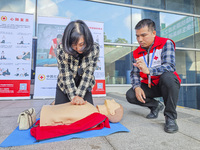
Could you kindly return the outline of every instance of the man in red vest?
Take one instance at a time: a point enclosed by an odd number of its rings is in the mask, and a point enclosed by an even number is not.
[[[57,38],[52,39],[52,41],[49,53],[49,58],[51,58],[56,57],[57,53],[56,55],[57,47],[61,42],[62,38],[62,36],[63,35],[59,34],[58,33]]]
[[[142,106],[148,107],[150,109],[150,113],[145,117],[149,119],[154,119],[158,117],[158,113],[163,110],[164,106],[161,102],[154,99],[154,98],[159,97],[163,97],[164,102],[165,106],[164,112],[165,118],[165,122],[164,131],[170,133],[174,133],[178,131],[178,127],[176,121],[177,117],[176,106],[177,104],[181,80],[176,72],[175,63],[175,43],[170,39],[160,37],[156,36],[155,24],[152,20],[148,19],[142,19],[135,27],[137,40],[140,46],[133,52],[133,67],[131,73],[131,80],[132,88],[127,91],[126,96],[128,102]]]

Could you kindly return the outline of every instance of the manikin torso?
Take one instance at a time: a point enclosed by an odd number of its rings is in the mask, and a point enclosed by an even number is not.
[[[123,113],[123,107],[119,104],[117,103],[113,100],[105,100],[104,105],[97,105],[96,107],[93,105],[87,102],[86,104],[82,105],[74,105],[69,102],[70,103],[66,103],[57,105],[44,105],[42,108],[40,115],[40,126],[48,126],[65,125],[69,125],[92,114],[93,113],[100,113],[107,116],[110,122],[118,122],[122,119]]]
[[[79,120],[84,118],[93,113],[98,112],[97,108],[92,105],[93,104],[87,103],[84,105],[74,105],[70,103],[64,103],[66,104],[52,105],[44,105],[42,108],[40,116],[40,126],[47,126],[64,125],[68,125],[73,123]]]

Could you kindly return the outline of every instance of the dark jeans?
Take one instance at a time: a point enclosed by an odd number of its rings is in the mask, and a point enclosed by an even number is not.
[[[164,115],[169,117],[172,119],[177,119],[176,105],[177,105],[178,98],[180,86],[180,84],[176,76],[171,72],[166,72],[161,75],[160,78],[158,85],[149,88],[147,84],[141,83],[141,87],[143,90],[146,96],[145,103],[140,103],[142,102],[138,101],[135,95],[135,91],[132,88],[128,90],[126,94],[126,98],[128,102],[134,104],[151,108],[159,106],[158,105],[158,101],[157,101],[153,98],[159,97],[163,97],[164,102],[165,106]]]
[[[63,93],[58,86],[57,84],[56,90],[55,105],[60,104],[61,104],[65,103],[70,102],[70,98],[69,100],[68,95]],[[88,89],[83,99],[92,104],[93,104],[93,101],[92,94]]]

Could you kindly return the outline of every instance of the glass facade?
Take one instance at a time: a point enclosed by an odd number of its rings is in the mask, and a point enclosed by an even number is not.
[[[158,36],[169,38],[175,41],[177,49],[176,50],[176,65],[177,71],[182,80],[178,105],[200,109],[200,32],[200,1],[196,0],[147,0],[149,1],[141,0],[102,0],[97,2],[81,0],[12,0],[0,0],[0,11],[16,12],[23,13],[30,13],[36,16],[61,17],[70,18],[72,21],[78,19],[99,22],[104,22],[104,38],[105,70],[106,84],[112,85],[117,87],[120,84],[125,84],[130,85],[130,71],[132,67],[132,52],[137,48],[138,44],[136,39],[134,27],[140,19],[148,18],[152,19],[156,24],[156,31]],[[34,24],[35,31],[33,35],[37,37],[37,17],[35,17]],[[34,40],[35,45],[37,44]]]
[[[90,21],[103,22],[104,24],[105,40],[106,42],[123,43],[131,43],[131,32],[130,25],[131,21],[130,14],[130,8],[113,5],[109,5],[101,3],[95,3],[87,1],[75,0],[51,0],[52,3],[48,5],[43,5],[43,0],[39,0],[38,3],[38,16],[51,16],[66,17],[72,19],[70,20],[74,20],[78,19]]]
[[[196,2],[197,4],[197,0],[188,0],[190,1],[186,0],[165,0],[165,9],[168,10],[176,11],[180,12],[189,13],[195,13],[193,7],[194,9]]]
[[[199,1],[197,0],[147,0],[149,1],[145,0],[103,0],[106,1],[118,3],[131,4],[136,7],[139,6],[146,7],[156,9],[154,8],[160,9],[172,11],[185,13],[196,14],[200,14],[199,5],[200,7]]]
[[[197,75],[197,83],[200,83],[200,52],[196,52],[196,61]],[[197,89],[197,108],[200,109],[200,91],[199,93],[200,89],[200,86],[198,86]]]
[[[130,84],[130,71],[132,67],[132,62],[131,64],[132,56],[131,47],[125,46],[105,45],[104,47],[105,63],[105,70],[106,84]]]
[[[161,37],[164,37],[172,39],[176,44],[176,47],[194,48],[195,47],[194,38],[194,32],[195,32],[194,28],[197,27],[198,27],[198,21],[197,19],[193,17],[180,15],[174,14],[164,13],[160,13],[160,24],[161,28],[160,33],[161,31]]]
[[[161,9],[164,9],[164,1],[162,0],[147,0],[149,1],[143,0],[132,0],[132,4],[134,5],[141,6],[149,7]]]
[[[36,0],[16,0],[18,1],[14,0],[1,0],[0,3],[0,11],[8,11],[13,12],[28,13],[34,13],[35,11],[35,4]]]
[[[195,51],[188,51],[176,50],[176,64],[177,72],[178,72],[183,84],[192,84],[199,83],[198,80],[198,74],[197,70],[196,59],[195,57],[197,56]],[[185,106],[193,108],[197,108],[198,106],[198,100],[197,96],[198,92],[198,86],[181,86],[179,97],[178,105]]]

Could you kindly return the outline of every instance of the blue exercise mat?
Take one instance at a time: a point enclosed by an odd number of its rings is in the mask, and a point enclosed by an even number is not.
[[[54,142],[58,141],[62,141],[74,138],[87,138],[101,136],[106,136],[113,133],[120,132],[129,132],[129,130],[121,124],[119,123],[110,123],[110,128],[104,128],[100,130],[96,130],[86,131],[78,133],[68,135],[60,137],[50,139],[46,140],[43,140],[38,142],[37,143],[35,138],[31,136],[30,132],[30,128],[29,130],[19,130],[19,127],[17,127],[0,145],[0,147],[20,146],[24,145],[28,145],[44,143]]]

